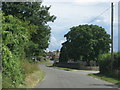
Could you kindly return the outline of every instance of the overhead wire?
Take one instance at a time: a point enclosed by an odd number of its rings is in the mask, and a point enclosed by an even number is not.
[[[110,7],[108,8],[99,15],[92,20],[87,24],[89,24],[93,22],[98,18],[108,11],[108,10],[112,8]],[[120,4],[120,2],[116,2],[118,3],[119,6]],[[112,3],[117,3],[115,2],[114,2]],[[115,6],[114,4],[113,7]]]
[[[108,8],[99,15],[93,19],[87,24],[89,24],[93,22],[98,18],[104,14],[106,12],[112,8],[110,7]]]

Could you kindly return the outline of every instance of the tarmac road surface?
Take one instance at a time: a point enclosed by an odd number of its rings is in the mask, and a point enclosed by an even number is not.
[[[116,86],[114,84],[110,83],[107,82],[102,80],[91,77],[86,74],[91,73],[97,73],[100,71],[69,71],[61,70],[50,67],[46,67],[45,65],[53,62],[48,62],[50,63],[45,63],[40,65],[40,68],[44,70],[46,72],[46,76],[45,76],[44,80],[43,80],[39,83],[37,84],[36,88],[116,88]]]

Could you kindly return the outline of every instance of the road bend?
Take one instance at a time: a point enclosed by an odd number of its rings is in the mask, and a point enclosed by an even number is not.
[[[116,86],[114,84],[98,79],[92,77],[87,75],[87,74],[92,73],[97,73],[100,71],[81,71],[83,70],[77,71],[69,71],[61,70],[50,67],[46,67],[46,64],[54,63],[52,62],[48,62],[50,63],[45,63],[40,65],[40,68],[44,70],[46,72],[46,76],[45,77],[41,82],[37,84],[36,88],[116,88]]]

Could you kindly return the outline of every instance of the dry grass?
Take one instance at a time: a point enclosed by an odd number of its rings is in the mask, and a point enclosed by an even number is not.
[[[29,75],[25,78],[24,84],[20,85],[19,89],[20,88],[34,88],[37,84],[39,82],[44,78],[45,74],[46,73],[42,70],[38,70],[40,71],[35,71],[35,72]]]
[[[38,67],[39,63],[31,63],[26,60],[25,60],[21,62],[21,65],[25,73],[25,82],[24,80],[23,84],[20,85],[19,88],[32,88],[40,81],[44,78],[45,74],[45,72]]]
[[[37,62],[35,63],[31,63],[26,60],[25,60],[21,62],[21,65],[25,73],[25,82],[24,80],[23,84],[20,85],[19,88],[34,88],[37,84],[39,82],[44,78],[45,74],[45,72],[39,68],[39,64],[47,62],[49,62],[49,60]]]
[[[38,71],[39,70],[38,63],[28,63],[30,62],[23,60],[25,61],[22,61],[21,65],[25,73],[25,75],[28,74],[35,72],[33,71]]]

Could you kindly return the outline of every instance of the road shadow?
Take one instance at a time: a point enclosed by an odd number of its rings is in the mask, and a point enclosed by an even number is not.
[[[118,86],[113,84],[90,84],[90,86],[105,86],[114,88],[118,88]]]
[[[46,64],[46,67],[55,67],[53,65],[49,65],[47,66]]]

